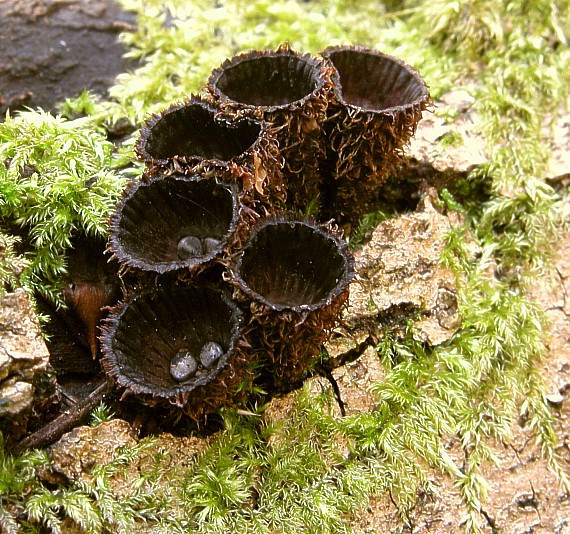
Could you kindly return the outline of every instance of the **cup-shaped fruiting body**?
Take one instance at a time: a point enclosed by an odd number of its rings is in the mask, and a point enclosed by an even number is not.
[[[192,166],[203,160],[212,160],[225,163],[238,159],[248,152],[259,139],[263,126],[260,121],[249,118],[232,121],[216,117],[218,111],[212,104],[197,97],[191,97],[189,101],[174,104],[160,113],[153,115],[145,122],[136,145],[136,151],[142,161],[148,166],[173,166],[176,161],[181,166],[187,165]]]
[[[207,87],[224,114],[231,117],[252,116],[267,121],[277,136],[284,161],[283,173],[287,191],[287,203],[290,207],[303,210],[310,201],[319,195],[322,180],[319,168],[326,154],[322,124],[326,118],[326,112],[332,93],[331,73],[333,69],[327,61],[307,54],[300,54],[283,45],[278,50],[252,51],[227,60],[211,74]]]
[[[366,202],[374,193],[401,159],[403,154],[403,148],[414,134],[418,123],[431,101],[427,85],[417,71],[399,59],[368,48],[352,46],[335,46],[325,49],[321,54],[334,65],[334,100],[330,107],[326,128],[328,144],[327,167],[327,178],[323,192],[325,202],[330,205],[328,215],[334,216],[341,222],[354,222],[366,209]]]
[[[184,269],[195,272],[223,255],[239,226],[240,210],[240,200],[236,186],[197,176],[190,177],[178,174],[165,176],[159,174],[130,184],[125,190],[110,218],[108,249],[121,264],[145,271],[163,273]]]
[[[271,387],[280,390],[286,389],[303,377],[319,356],[322,345],[338,321],[348,295],[349,285],[354,275],[354,261],[343,239],[328,228],[319,226],[308,220],[282,217],[272,217],[263,220],[254,228],[231,269],[231,279],[239,289],[243,300],[249,301],[252,315],[247,328],[246,336],[258,359],[266,362],[269,371]]]
[[[214,412],[223,406],[237,402],[238,392],[249,379],[246,367],[247,362],[240,347],[241,313],[238,307],[221,288],[202,285],[160,287],[133,294],[112,310],[103,329],[101,340],[103,355],[101,362],[104,370],[126,393],[122,396],[135,395],[144,403],[151,405],[175,405],[192,417],[197,418],[202,414]]]
[[[225,180],[235,183],[251,195],[258,197],[275,196],[277,200],[283,188],[281,174],[281,161],[277,139],[268,131],[267,124],[252,117],[244,117],[232,120],[219,114],[219,110],[214,104],[196,96],[192,96],[189,100],[174,104],[160,113],[153,115],[145,122],[136,145],[136,151],[139,157],[152,172],[156,169],[187,174],[208,174],[214,169],[225,170]]]

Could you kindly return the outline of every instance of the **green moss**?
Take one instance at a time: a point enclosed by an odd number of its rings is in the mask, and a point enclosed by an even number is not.
[[[25,266],[25,260],[17,253],[16,248],[22,239],[12,235],[0,232],[0,302],[6,290],[13,289],[18,286],[18,277],[20,273]]]
[[[0,126],[0,223],[4,232],[11,232],[21,236],[20,259],[23,267],[17,276],[18,282],[32,293],[36,291],[57,302],[61,278],[65,271],[65,254],[73,236],[82,233],[91,236],[106,236],[106,218],[126,183],[125,179],[112,170],[113,145],[106,140],[103,132],[95,129],[89,118],[70,121],[41,112],[28,111],[6,119]],[[10,251],[14,249],[12,240]]]
[[[367,503],[367,494],[375,483],[372,471],[353,461],[344,462],[338,422],[331,414],[335,402],[328,387],[319,394],[305,388],[296,395],[296,401],[286,419],[274,422],[263,416],[262,412],[255,416],[239,416],[228,411],[224,417],[225,426],[201,457],[188,470],[173,493],[177,503],[178,515],[162,525],[165,530],[175,524],[182,531],[222,533],[229,532],[292,533],[304,530],[317,533],[353,532],[349,520]]]
[[[91,415],[91,426],[96,426],[104,422],[110,421],[115,418],[115,413],[111,411],[111,409],[106,403],[102,401],[93,411]]]
[[[451,130],[439,138],[438,139],[439,144],[445,147],[454,147],[461,146],[464,142],[463,136],[459,133]]]
[[[347,239],[352,249],[355,249],[361,245],[365,240],[368,234],[381,222],[389,218],[390,214],[380,210],[379,211],[373,212],[363,215],[359,222],[358,226]]]
[[[119,500],[112,486],[112,479],[141,456],[144,451],[153,445],[152,440],[144,440],[135,446],[121,450],[111,462],[93,467],[89,477],[81,481],[76,480],[57,490],[49,489],[38,477],[38,469],[49,471],[49,459],[45,451],[29,451],[16,458],[6,453],[0,433],[0,525],[5,533],[26,532],[34,533],[45,532],[45,528],[54,533],[62,532],[62,524],[65,518],[70,518],[80,531],[91,534],[105,532],[125,533],[131,531],[137,522],[158,519],[152,514],[161,512],[155,505],[151,489],[154,480],[148,476],[141,477],[140,481],[134,481]]]

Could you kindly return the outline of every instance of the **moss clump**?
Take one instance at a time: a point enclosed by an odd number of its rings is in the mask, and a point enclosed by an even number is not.
[[[127,181],[112,169],[113,145],[105,139],[103,131],[94,130],[90,119],[70,121],[44,113],[29,111],[7,119],[0,126],[0,223],[4,231],[19,236],[20,240],[17,250],[26,263],[18,276],[18,282],[32,293],[36,291],[53,301],[59,301],[59,291],[62,277],[66,271],[65,252],[71,245],[73,236],[82,233],[89,236],[102,237],[106,235],[106,219]]]
[[[46,451],[31,451],[15,457],[5,452],[3,439],[0,435],[0,525],[4,531],[11,533],[22,532],[22,528],[31,533],[43,532],[47,529],[51,532],[58,533],[63,531],[64,525],[71,520],[73,527],[79,528],[81,532],[95,534],[106,531],[119,532],[129,532],[153,507],[153,494],[141,486],[133,487],[119,498],[115,492],[113,485],[113,478],[141,455],[143,451],[152,445],[152,441],[143,441],[133,447],[122,449],[110,463],[93,467],[89,480],[74,481],[62,488],[55,490],[51,489],[39,479],[38,472],[50,473],[49,460]],[[25,503],[20,502],[21,495],[26,495]]]
[[[17,247],[21,241],[21,239],[13,235],[0,232],[0,302],[6,290],[14,288],[18,285],[18,276],[25,266],[25,261],[23,257],[17,253]]]

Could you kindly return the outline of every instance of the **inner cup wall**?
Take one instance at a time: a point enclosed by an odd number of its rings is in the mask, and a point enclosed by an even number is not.
[[[240,274],[246,285],[271,305],[281,307],[294,307],[306,305],[314,305],[326,299],[337,286],[345,274],[345,260],[334,240],[304,224],[296,223],[283,223],[262,227],[247,246],[241,259]]]
[[[241,120],[234,125],[215,121],[212,112],[200,105],[196,104],[185,107],[177,108],[162,116],[152,127],[145,149],[151,158],[158,159],[167,159],[175,156],[194,157],[209,159],[215,159],[226,162],[244,153],[255,143],[261,133],[261,125],[253,121]]]
[[[366,109],[380,111],[395,107],[410,105],[425,95],[425,89],[408,69],[402,64],[389,57],[353,50],[340,50],[331,52],[327,55],[338,71],[340,78],[343,99],[345,103]]]
[[[120,223],[123,247],[129,249],[130,253],[148,263],[163,263],[178,262],[178,243],[183,237],[192,236],[200,238],[212,237],[222,241],[229,233],[234,215],[234,201],[232,193],[228,188],[209,180],[192,181],[164,179],[139,188],[130,200],[124,206]]]
[[[263,56],[244,60],[227,67],[216,82],[216,86],[219,91],[233,101],[249,105],[266,107],[287,105],[304,98],[315,90],[318,84],[317,79],[316,67],[304,58],[292,56]]]
[[[170,370],[170,362],[179,350],[188,351],[197,357],[203,345],[211,340],[220,344],[225,352],[230,349],[238,318],[218,292],[205,290],[180,289],[176,291],[159,291],[143,295],[132,301],[120,318],[113,341],[113,350],[122,373],[132,381],[148,389],[149,394],[178,387],[182,384],[171,377]],[[191,383],[207,381],[207,371],[200,369],[195,376],[185,382]]]

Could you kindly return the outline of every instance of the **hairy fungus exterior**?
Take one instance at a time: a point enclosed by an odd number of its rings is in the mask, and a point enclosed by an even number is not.
[[[106,314],[106,307],[116,304],[120,297],[120,285],[117,262],[108,262],[108,257],[104,254],[105,248],[104,240],[82,234],[71,238],[71,246],[66,252],[67,273],[64,277],[61,290],[64,306],[58,306],[38,293],[35,297],[37,307],[41,314],[51,319],[45,322],[43,329],[50,354],[50,363],[58,375],[94,375],[101,372],[97,360],[100,354],[98,337],[102,320]]]
[[[333,46],[323,50],[322,55],[334,65],[334,98],[329,110],[326,128],[328,145],[327,166],[327,178],[322,193],[329,206],[330,213],[340,222],[354,222],[362,213],[367,199],[376,191],[396,164],[401,161],[403,148],[414,134],[418,123],[431,101],[427,85],[416,70],[399,59],[372,49],[354,46]]]
[[[319,356],[322,345],[338,321],[349,292],[349,285],[354,275],[354,263],[345,242],[328,228],[322,227],[308,220],[283,217],[271,217],[260,222],[252,232],[232,267],[232,279],[241,294],[241,299],[249,303],[252,318],[247,326],[246,336],[258,360],[267,362],[270,375],[268,379],[273,389],[284,390],[303,378]]]
[[[188,177],[176,174],[165,176],[160,174],[129,184],[110,219],[109,230],[109,251],[124,265],[145,271],[151,271],[161,274],[182,269],[195,271],[223,255],[238,227],[240,212],[240,201],[236,186],[197,176]]]
[[[303,209],[308,202],[319,195],[322,180],[319,167],[326,155],[323,127],[329,101],[332,96],[331,66],[327,61],[307,54],[301,54],[291,50],[288,46],[282,46],[278,50],[250,51],[227,60],[211,74],[207,87],[224,115],[233,118],[248,116],[264,120],[277,135],[281,154],[284,161],[283,173],[287,191],[287,205],[296,209]]]
[[[247,361],[241,348],[241,313],[238,307],[220,288],[203,285],[159,287],[133,294],[113,309],[106,322],[101,339],[103,353],[102,364],[104,371],[125,391],[123,397],[134,395],[144,403],[151,405],[174,405],[195,419],[206,413],[210,413],[237,400],[239,386],[248,381]],[[177,376],[172,370],[173,361],[181,354],[187,354],[197,362],[196,370],[184,377]],[[204,366],[199,358],[204,347],[213,342],[221,348],[216,360]]]
[[[198,174],[208,176],[213,173],[224,173],[224,180],[236,184],[251,197],[260,200],[278,201],[284,198],[281,170],[282,163],[276,138],[268,129],[267,124],[252,117],[241,117],[234,120],[222,116],[215,104],[193,95],[188,101],[174,104],[160,113],[152,115],[143,126],[135,148],[140,160],[147,166],[148,173],[176,173],[189,175]]]

